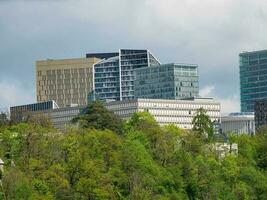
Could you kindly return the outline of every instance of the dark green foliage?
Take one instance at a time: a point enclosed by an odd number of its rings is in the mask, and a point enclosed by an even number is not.
[[[73,123],[78,123],[80,127],[85,128],[93,128],[101,130],[109,129],[117,133],[122,133],[122,129],[123,123],[122,125],[122,120],[111,111],[107,109],[103,106],[101,102],[97,101],[92,101],[88,106],[82,113],[81,115],[73,119]]]
[[[201,126],[193,132],[182,130],[172,125],[160,127],[148,112],[134,114],[132,118],[127,122],[118,126],[107,123],[96,117],[92,117],[92,113],[85,117],[87,125],[79,129],[71,129],[64,135],[48,127],[42,127],[37,123],[20,124],[15,126],[8,126],[0,130],[0,157],[5,163],[2,179],[3,186],[0,190],[0,199],[50,200],[54,199],[65,200],[104,200],[108,199],[115,200],[140,200],[178,200],[201,199],[205,200],[222,199],[257,199],[264,200],[267,196],[267,173],[266,168],[267,156],[267,133],[262,133],[253,137],[247,136],[229,136],[230,143],[238,143],[239,151],[238,156],[227,156],[223,159],[218,160],[211,141],[203,140],[205,126]],[[92,108],[102,112],[101,116],[112,117],[111,113],[107,114],[97,102]],[[97,123],[89,120],[96,119]]]
[[[206,110],[202,108],[201,108],[197,110],[196,114],[193,119],[192,124],[193,122],[193,131],[194,131],[200,135],[204,136],[207,135],[209,139],[212,139],[213,135],[213,125],[211,121],[209,116],[206,114]]]

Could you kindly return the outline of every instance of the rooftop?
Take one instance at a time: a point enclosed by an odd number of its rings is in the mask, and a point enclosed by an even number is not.
[[[108,53],[88,53],[86,54],[86,58],[90,58],[95,57],[101,59],[107,59],[111,57],[117,56],[120,54],[117,52],[112,52]]]
[[[260,50],[250,51],[244,51],[239,54],[239,55],[243,55],[257,53],[264,53],[262,52],[267,53],[267,49],[264,50]]]

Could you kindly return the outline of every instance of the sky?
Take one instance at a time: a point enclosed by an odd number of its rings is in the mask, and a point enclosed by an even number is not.
[[[239,93],[239,52],[267,49],[267,28],[266,24],[267,18],[267,1],[262,0],[149,0],[23,0],[0,0],[0,109],[5,109],[10,106],[36,102],[35,87],[35,60],[84,57],[87,52],[111,52],[123,48],[149,49],[163,64],[172,62],[198,64],[199,68],[200,94],[204,97],[213,97],[221,102],[222,113],[236,112],[240,110]]]

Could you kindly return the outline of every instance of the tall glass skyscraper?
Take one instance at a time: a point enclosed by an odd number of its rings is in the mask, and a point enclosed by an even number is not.
[[[134,99],[134,69],[152,66],[161,64],[148,50],[122,49],[120,49],[118,53],[109,53],[91,54],[87,54],[87,58],[90,57],[95,57],[103,59],[94,65],[94,91],[98,99],[103,100],[121,100]]]
[[[199,90],[198,69],[197,65],[183,64],[179,64],[171,63],[167,64],[159,65],[147,68],[140,68],[135,70],[135,97],[138,98],[161,99],[178,99],[192,97],[197,97],[199,94]]]
[[[240,65],[240,92],[241,108],[241,112],[252,112],[254,111],[254,107],[255,101],[265,98],[267,98],[267,50],[263,50],[261,51],[257,51],[240,53],[239,55]]]

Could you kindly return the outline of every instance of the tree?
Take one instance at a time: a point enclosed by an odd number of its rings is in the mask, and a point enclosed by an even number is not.
[[[125,134],[119,135],[112,131],[107,129],[108,125],[97,118],[95,127],[92,120],[84,122],[90,124],[89,128],[71,128],[64,134],[48,127],[41,126],[37,123],[30,122],[13,125],[2,126],[0,130],[0,156],[5,162],[5,170],[2,175],[2,183],[3,189],[0,189],[0,199],[57,200],[124,199],[153,199],[157,200],[194,199],[266,199],[267,193],[267,134],[263,132],[254,136],[241,136],[229,137],[229,141],[238,144],[238,155],[233,156],[229,154],[222,159],[216,159],[215,152],[209,148],[214,144],[207,144],[202,136],[208,133],[210,121],[196,118],[194,131],[180,129],[172,125],[166,126],[160,126],[148,112],[142,112],[133,114],[131,119],[124,123],[123,129],[116,127]],[[92,115],[97,115],[96,110],[102,110],[94,107],[95,111]],[[101,111],[101,116],[107,111]]]
[[[3,126],[8,125],[9,121],[7,114],[8,113],[0,112],[0,127]]]
[[[208,135],[208,137],[210,140],[213,136],[213,125],[211,121],[209,116],[206,114],[206,110],[202,108],[201,108],[199,109],[198,109],[195,116],[194,117],[192,122],[193,126],[193,131],[194,131],[200,135]]]
[[[32,124],[37,125],[48,128],[52,128],[53,126],[51,121],[48,116],[46,116],[42,114],[33,115],[29,113],[26,118],[26,122]]]
[[[105,108],[101,102],[97,101],[92,101],[94,102],[89,103],[86,109],[83,110],[82,114],[72,120],[74,124],[75,123],[78,123],[80,127],[85,128],[93,128],[97,129],[102,130],[108,129],[120,134],[122,133],[122,130],[123,124],[121,119],[111,111]]]

